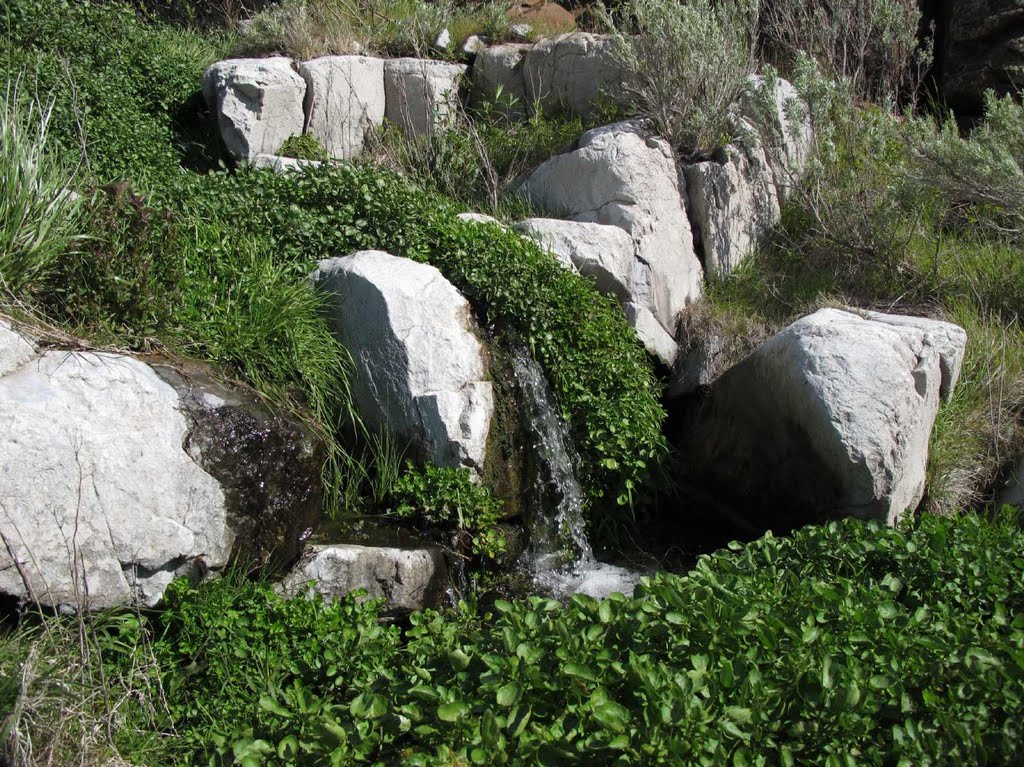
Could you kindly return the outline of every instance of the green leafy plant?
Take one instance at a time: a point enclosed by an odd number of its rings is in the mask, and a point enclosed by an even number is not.
[[[283,156],[303,160],[324,162],[331,159],[329,154],[317,138],[311,134],[304,134],[300,136],[293,136],[284,141],[277,154]]]
[[[474,482],[468,469],[428,465],[421,469],[411,462],[407,462],[403,474],[399,476],[393,487],[390,504],[398,517],[415,520],[435,529],[455,531],[457,549],[468,551],[475,555],[492,559],[506,551],[506,539],[496,527],[502,517],[503,505],[487,488]]]

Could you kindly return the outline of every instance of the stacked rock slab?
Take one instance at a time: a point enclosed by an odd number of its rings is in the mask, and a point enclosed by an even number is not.
[[[466,299],[433,267],[378,251],[362,251],[346,257],[322,261],[311,280],[329,296],[329,321],[341,343],[351,352],[356,368],[352,389],[355,406],[370,429],[388,428],[398,444],[441,466],[463,466],[482,471],[493,408],[493,390],[487,375],[487,358]]]
[[[384,69],[387,119],[399,126],[406,135],[415,137],[429,135],[448,126],[454,117],[459,101],[458,93],[460,82],[467,68],[463,65],[434,61],[408,58],[385,60]]]
[[[686,166],[684,170],[692,222],[699,232],[704,266],[709,278],[722,279],[728,276],[765,238],[779,222],[781,214],[778,193],[766,153],[752,125],[745,123],[746,142],[726,146],[715,159]]]
[[[218,62],[206,69],[203,80],[203,94],[209,106],[217,114],[221,135],[228,150],[236,158],[250,160],[258,154],[276,154],[286,139],[303,134],[305,116],[303,104],[307,84],[296,71],[291,60],[281,56],[262,59],[237,59]]]
[[[60,609],[99,609],[128,604],[156,605],[170,581],[178,575],[198,575],[224,568],[232,554],[254,564],[273,556],[280,564],[298,556],[303,538],[318,519],[322,502],[319,477],[323,461],[322,444],[298,423],[270,415],[252,395],[217,384],[206,369],[197,365],[148,363],[122,354],[37,349],[33,338],[0,321],[0,449],[0,592]]]
[[[370,547],[350,544],[335,544],[324,546],[311,546],[298,564],[280,583],[280,589],[288,598],[304,593],[312,580],[312,590],[327,599],[341,599],[354,590],[365,589],[367,598],[384,600],[383,613],[393,615],[440,606],[448,584],[444,555],[436,548],[415,548]]]
[[[611,36],[579,32],[574,32],[542,40],[527,51],[523,72],[525,92],[529,106],[539,105],[545,113],[569,112],[584,117],[592,116],[602,102],[614,103],[616,94],[622,93],[625,74],[614,51],[615,41]]]
[[[875,314],[867,316],[825,308],[790,325],[717,380],[685,435],[681,471],[686,481],[704,489],[760,529],[785,529],[834,517],[851,516],[894,524],[919,503],[924,489],[929,439],[941,397],[951,395],[963,360],[967,334],[958,326],[934,320]]]
[[[383,124],[385,109],[384,60],[361,56],[326,56],[303,63],[299,70],[306,83],[305,108],[307,119],[306,132],[319,140],[332,158],[351,159],[363,151],[367,131]]]
[[[649,312],[669,335],[673,335],[678,313],[702,294],[703,270],[694,250],[692,234],[684,203],[684,190],[671,149],[665,140],[649,135],[637,122],[624,122],[588,131],[581,138],[577,149],[547,160],[526,180],[521,190],[536,207],[557,213],[572,221],[594,223],[618,227],[629,235],[633,244],[633,262],[628,301]]]
[[[529,104],[524,77],[526,55],[532,46],[522,44],[508,44],[487,47],[477,53],[472,70],[472,82],[471,101],[476,106],[489,105],[492,109],[513,119],[524,118],[528,115]]]

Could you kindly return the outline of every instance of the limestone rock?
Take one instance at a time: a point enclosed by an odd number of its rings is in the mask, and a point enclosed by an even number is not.
[[[942,75],[942,92],[949,107],[966,114],[982,114],[983,93],[990,88],[1000,95],[1018,92],[1024,84],[1024,7],[1016,0],[952,0],[948,4],[944,49],[936,52]]]
[[[297,423],[271,416],[253,396],[217,384],[201,365],[147,363],[127,355],[49,349],[24,355],[28,337],[12,345],[10,325],[3,324],[0,335],[5,361],[19,360],[0,373],[0,489],[0,589],[2,593],[62,609],[99,609],[128,604],[155,605],[172,579],[179,575],[200,575],[223,568],[232,554],[255,564],[272,558],[279,563],[295,557],[321,509],[322,444]],[[5,352],[14,347],[16,359]]]
[[[784,200],[802,176],[812,151],[814,139],[813,128],[807,106],[791,83],[781,78],[768,79],[759,75],[750,75],[747,80],[747,88],[739,106],[744,118],[756,127],[765,147],[766,155],[775,178],[775,184],[780,200]]]
[[[454,117],[459,98],[458,93],[460,81],[467,69],[466,65],[410,58],[386,60],[384,67],[386,106],[385,116],[410,136],[428,135],[447,126]]]
[[[684,169],[691,219],[699,231],[704,267],[710,278],[719,279],[727,277],[765,238],[780,221],[781,212],[773,175],[766,153],[748,123],[748,144],[731,144],[723,149],[721,158],[689,165]]]
[[[280,175],[301,170],[308,167],[318,167],[322,165],[320,161],[300,159],[268,154],[259,154],[252,158],[250,165],[256,169],[270,169],[276,174]]]
[[[678,312],[701,295],[703,276],[702,268],[694,251],[692,234],[683,199],[685,191],[670,148],[664,140],[646,135],[641,126],[632,121],[587,131],[581,138],[577,149],[545,161],[523,184],[521,190],[538,208],[558,213],[573,221],[595,223],[620,227],[633,239],[635,259],[629,301],[647,308],[669,333],[673,335]]]
[[[318,139],[333,158],[350,159],[358,155],[364,147],[366,133],[372,128],[382,125],[385,113],[384,60],[361,56],[325,56],[303,63],[299,70],[307,85],[306,96],[307,132]]]
[[[594,114],[602,99],[614,104],[622,90],[625,74],[615,54],[615,42],[612,36],[576,32],[542,40],[527,52],[524,69],[525,90],[529,106],[539,104],[547,114],[565,111],[585,117]]]
[[[952,323],[923,317],[888,314],[867,311],[862,313],[871,320],[896,326],[913,328],[923,332],[927,344],[936,350],[940,357],[941,381],[940,395],[945,402],[951,398],[959,378],[966,351],[967,335],[964,329]]]
[[[471,100],[475,107],[490,103],[492,109],[513,118],[526,118],[529,107],[524,78],[525,57],[532,46],[521,44],[492,45],[478,53],[473,63]]]
[[[439,465],[482,469],[493,408],[493,390],[487,378],[487,353],[477,334],[469,304],[436,268],[378,251],[362,251],[343,258],[323,260],[313,275],[313,282],[328,293],[330,321],[339,340],[351,353],[357,370],[352,385],[355,405],[369,428],[389,428],[399,445],[407,445]]]
[[[303,593],[309,581],[315,581],[312,590],[327,599],[340,599],[356,589],[364,589],[368,598],[385,600],[384,612],[392,614],[423,610],[440,606],[447,584],[447,571],[444,556],[435,548],[407,549],[341,544],[310,547],[305,556],[280,584],[280,590],[287,596],[292,597]]]
[[[762,529],[781,529],[842,515],[894,523],[920,502],[924,488],[929,438],[939,405],[940,392],[955,382],[943,378],[956,367],[948,362],[962,354],[963,330],[951,325],[943,330],[929,321],[923,329],[902,318],[869,317],[833,309],[823,309],[796,322],[757,348],[747,359],[718,378],[686,434],[681,469],[685,482],[696,484]]]
[[[217,62],[206,70],[203,80],[203,92],[207,102],[217,115],[221,135],[228,150],[235,158],[249,160],[259,153],[275,154],[287,138],[303,134],[304,125],[303,103],[307,84],[295,70],[290,59],[282,57],[260,59],[236,59]]]
[[[487,44],[480,36],[472,35],[466,39],[460,49],[464,55],[471,58],[477,56],[487,49]]]
[[[473,212],[464,212],[456,215],[457,218],[462,221],[485,224],[494,224],[499,226],[503,226],[499,220],[489,215]]]
[[[675,362],[678,351],[678,346],[673,338],[657,321],[647,308],[631,303],[624,303],[623,308],[627,321],[635,331],[638,338],[645,348],[649,355],[665,367],[671,370]]]
[[[628,302],[632,295],[633,272],[635,265],[633,242],[629,235],[619,227],[600,224],[539,218],[531,218],[516,224],[515,229],[537,241],[542,247],[555,255],[563,264],[575,268],[580,274],[593,278],[597,287],[602,293],[613,296],[621,302]]]

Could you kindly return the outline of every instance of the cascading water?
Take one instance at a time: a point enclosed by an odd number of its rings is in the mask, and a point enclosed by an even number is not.
[[[513,370],[521,393],[536,463],[535,480],[528,517],[530,544],[524,556],[524,564],[532,575],[536,588],[557,598],[565,598],[574,593],[583,593],[600,598],[616,591],[631,594],[641,574],[596,560],[586,535],[583,517],[584,499],[576,474],[578,459],[572,447],[567,428],[556,408],[554,397],[539,366],[525,350],[518,350],[513,357]]]

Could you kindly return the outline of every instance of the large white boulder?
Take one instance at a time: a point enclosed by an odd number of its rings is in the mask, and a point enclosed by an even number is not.
[[[780,206],[773,173],[764,149],[753,127],[748,122],[745,126],[746,142],[727,145],[716,158],[686,166],[684,170],[691,220],[699,232],[704,267],[710,278],[721,279],[726,277],[761,244],[781,219]]]
[[[349,55],[345,56],[325,56],[303,63],[299,70],[307,85],[305,104],[307,119],[306,132],[317,138],[333,158],[351,159],[363,151],[367,131],[382,124],[385,113],[384,61],[376,58]]]
[[[407,445],[438,465],[482,469],[494,403],[492,387],[487,375],[487,355],[467,301],[436,268],[378,251],[363,251],[344,257],[321,261],[311,279],[329,295],[329,320],[339,340],[350,352],[357,367],[351,389],[357,409],[369,428],[388,428],[401,446]]]
[[[455,115],[459,99],[459,85],[467,69],[466,65],[412,58],[386,60],[384,68],[387,119],[399,126],[404,133],[411,137],[429,135],[448,126]]]
[[[833,309],[823,309],[796,322],[772,338],[715,382],[688,435],[682,470],[688,483],[704,484],[709,493],[761,527],[778,529],[837,516],[854,516],[893,524],[918,504],[924,491],[929,439],[943,391],[952,391],[966,343],[966,333],[955,325],[928,320],[861,315]]]
[[[814,140],[814,133],[808,106],[791,83],[783,78],[769,78],[759,75],[750,75],[747,80],[746,91],[740,102],[740,112],[748,121],[757,126],[766,147],[767,158],[772,168],[779,197],[784,200],[803,175],[812,152]]]
[[[209,106],[217,115],[221,135],[228,150],[237,159],[250,160],[258,154],[276,154],[286,139],[303,134],[305,117],[303,105],[307,84],[296,71],[291,60],[282,56],[260,59],[234,59],[213,63],[203,75],[203,93]]]
[[[471,103],[476,106],[489,105],[496,111],[510,117],[521,118],[527,115],[529,107],[524,78],[525,60],[527,53],[532,46],[523,44],[507,44],[487,47],[477,54],[472,67]]]
[[[577,149],[545,161],[522,185],[521,190],[535,206],[573,221],[595,223],[618,227],[627,233],[633,241],[635,259],[629,302],[646,307],[670,334],[674,334],[678,313],[702,294],[703,270],[694,250],[692,233],[684,202],[685,190],[670,147],[664,140],[647,134],[636,122],[624,122],[588,131],[582,135]]]
[[[547,113],[569,112],[585,117],[593,115],[603,103],[614,104],[623,87],[624,71],[616,56],[615,39],[611,36],[580,32],[575,32],[541,40],[527,52],[523,74],[526,98],[531,109],[538,105]]]
[[[412,548],[374,547],[350,544],[333,544],[322,546],[311,546],[297,565],[281,582],[279,588],[284,595],[292,597],[305,593],[311,581],[313,591],[330,600],[339,600],[355,590],[365,590],[367,598],[384,600],[384,612],[393,614],[440,607],[448,584],[446,563],[443,554],[436,548]]]
[[[270,417],[253,398],[218,385],[201,368],[148,364],[127,355],[35,348],[35,340],[0,320],[0,494],[0,593],[62,609],[100,609],[126,604],[155,605],[172,579],[180,574],[198,575],[224,568],[233,552],[254,563],[276,553],[282,561],[297,556],[303,535],[316,521],[322,503],[318,479],[323,457],[319,442],[298,425]]]

